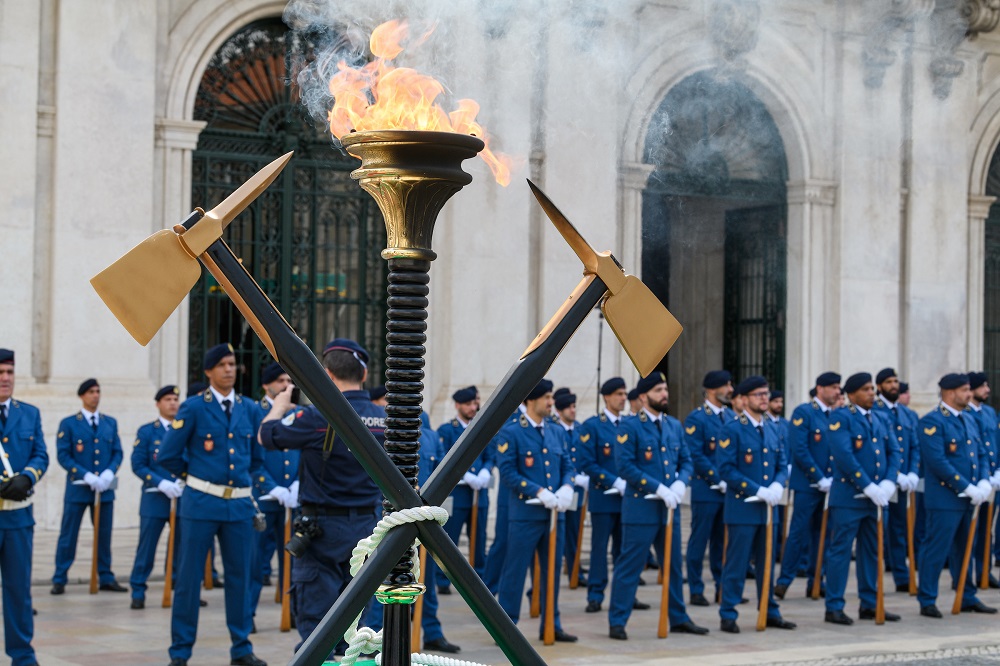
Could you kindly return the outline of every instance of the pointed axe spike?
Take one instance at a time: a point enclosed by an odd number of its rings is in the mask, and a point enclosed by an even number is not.
[[[265,190],[276,178],[282,171],[294,153],[290,151],[271,162],[256,173],[222,202],[206,214],[206,216],[218,219],[221,223],[223,229]]]
[[[598,272],[598,254],[554,204],[532,181],[527,180],[528,185],[544,212],[560,233],[584,264],[585,268],[590,272]]]
[[[114,315],[138,343],[145,346],[196,283],[201,274],[200,264],[184,250],[177,234],[170,230],[161,230],[143,241],[92,279],[91,284]]]

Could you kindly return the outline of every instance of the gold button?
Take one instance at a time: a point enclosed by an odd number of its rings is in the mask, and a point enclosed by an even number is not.
[[[666,451],[666,448],[665,447],[661,447],[661,451],[664,452]]]
[[[522,488],[523,487],[527,485],[527,483],[526,481],[522,481],[521,484]]]
[[[547,473],[546,476],[548,478],[552,477],[551,476],[551,474]]]
[[[547,453],[547,449],[545,448],[543,448],[543,454],[546,453]]]
[[[230,464],[229,467],[231,470],[234,469],[234,465],[232,464]]]
[[[642,479],[640,483],[642,485],[646,485],[646,483],[647,483],[645,479]]]
[[[290,476],[289,474],[285,474],[284,477],[285,478],[287,479],[291,477]]]
[[[880,454],[880,450],[878,449],[876,449],[875,452],[877,455]]]
[[[600,479],[604,479],[605,478],[605,474],[600,474],[599,477]]]
[[[768,480],[768,476],[766,475],[764,475],[763,478],[765,481]]]
[[[231,448],[229,451],[230,454],[234,454],[235,453],[235,449]]]
[[[766,461],[764,461],[763,466],[767,467],[768,466],[768,462]]]
[[[228,434],[228,438],[232,439],[234,434],[230,433]]]
[[[100,454],[100,450],[99,449],[95,449],[95,454]]]
[[[767,453],[768,451],[768,449],[767,448],[763,448],[763,453]]]
[[[231,480],[227,482],[229,483],[227,484],[232,485],[233,483],[233,481]]]

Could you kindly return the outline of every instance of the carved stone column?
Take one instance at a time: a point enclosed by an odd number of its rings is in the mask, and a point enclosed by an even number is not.
[[[984,275],[985,257],[985,221],[989,214],[990,208],[997,197],[990,196],[970,195],[968,202],[968,230],[967,293],[967,368],[980,369],[984,360],[984,323],[985,293]]]
[[[643,210],[643,194],[650,176],[655,169],[654,165],[643,163],[623,163],[619,166],[618,183],[618,236],[615,242],[615,246],[620,254],[618,258],[624,266],[632,266],[636,272],[641,271]],[[614,374],[621,374],[631,367],[631,363],[621,347],[616,345],[616,355],[613,369],[606,373],[609,377]]]
[[[916,21],[929,15],[934,8],[935,0],[868,0],[863,11],[863,17],[868,26],[863,54],[863,63],[865,71],[864,80],[865,85],[870,88],[880,88],[886,71],[894,62],[904,34],[913,30]]]

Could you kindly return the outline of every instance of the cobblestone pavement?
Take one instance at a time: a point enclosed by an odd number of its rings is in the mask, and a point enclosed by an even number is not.
[[[881,626],[859,621],[850,628],[823,623],[823,604],[804,598],[804,580],[796,579],[781,607],[784,617],[799,624],[796,631],[754,632],[755,610],[743,605],[740,623],[744,633],[735,636],[718,632],[718,607],[688,609],[694,621],[713,630],[707,637],[671,634],[667,640],[656,639],[660,587],[652,584],[639,588],[639,598],[653,605],[653,610],[634,612],[628,626],[629,639],[626,643],[607,639],[607,613],[585,614],[585,590],[569,590],[564,579],[560,599],[564,629],[581,637],[578,643],[544,647],[538,639],[538,621],[527,619],[527,603],[521,625],[547,664],[576,666],[620,664],[671,666],[698,662],[699,666],[786,663],[832,666],[879,663],[935,665],[983,665],[1000,663],[1000,615],[947,615],[953,597],[947,575],[942,578],[940,608],[947,614],[941,621],[920,617],[915,599],[895,591],[887,595],[886,608],[903,616],[902,621]],[[38,611],[34,643],[42,666],[99,666],[167,664],[170,638],[170,611],[160,607],[162,588],[162,551],[147,597],[147,609],[140,611],[129,610],[129,595],[104,592],[92,597],[87,590],[92,542],[90,529],[83,529],[80,536],[78,555],[65,596],[51,597],[49,590],[57,532],[38,530],[35,541],[33,601]],[[442,598],[441,616],[448,639],[464,648],[458,657],[487,664],[504,664],[505,658],[456,593]],[[230,663],[221,588],[202,592],[210,606],[201,610],[198,639],[190,666]],[[265,587],[257,617],[258,634],[252,636],[255,652],[273,666],[287,662],[298,635],[278,631],[280,607],[273,602],[274,587]],[[114,532],[113,567],[120,582],[127,586],[138,530],[125,529]],[[983,591],[980,598],[989,605],[1000,606],[998,590]],[[856,613],[856,595],[848,589],[848,613]],[[645,580],[655,584],[655,572],[648,571]],[[894,589],[890,576],[886,576],[886,589]]]

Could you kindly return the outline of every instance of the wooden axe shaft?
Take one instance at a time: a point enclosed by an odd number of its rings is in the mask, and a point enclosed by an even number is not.
[[[89,590],[89,594],[97,594],[99,589],[99,573],[98,568],[100,533],[100,523],[102,500],[102,492],[95,490],[95,498],[92,507],[92,520],[94,536]]]
[[[162,603],[162,608],[170,608],[172,605],[172,588],[174,547],[176,532],[176,509],[177,503],[176,498],[171,498],[170,503],[169,526],[165,571],[165,582]]]
[[[965,585],[966,585],[969,566],[975,536],[977,521],[978,507],[974,507],[970,522],[970,527],[961,565],[959,577],[957,582],[955,599],[953,605],[952,614],[958,615],[961,611]]]
[[[758,572],[762,577],[761,590],[759,604],[759,611],[756,626],[756,631],[765,631],[768,613],[773,555],[773,538],[774,528],[773,521],[774,507],[766,506],[767,514],[765,541],[765,560],[762,568],[758,562]]]

